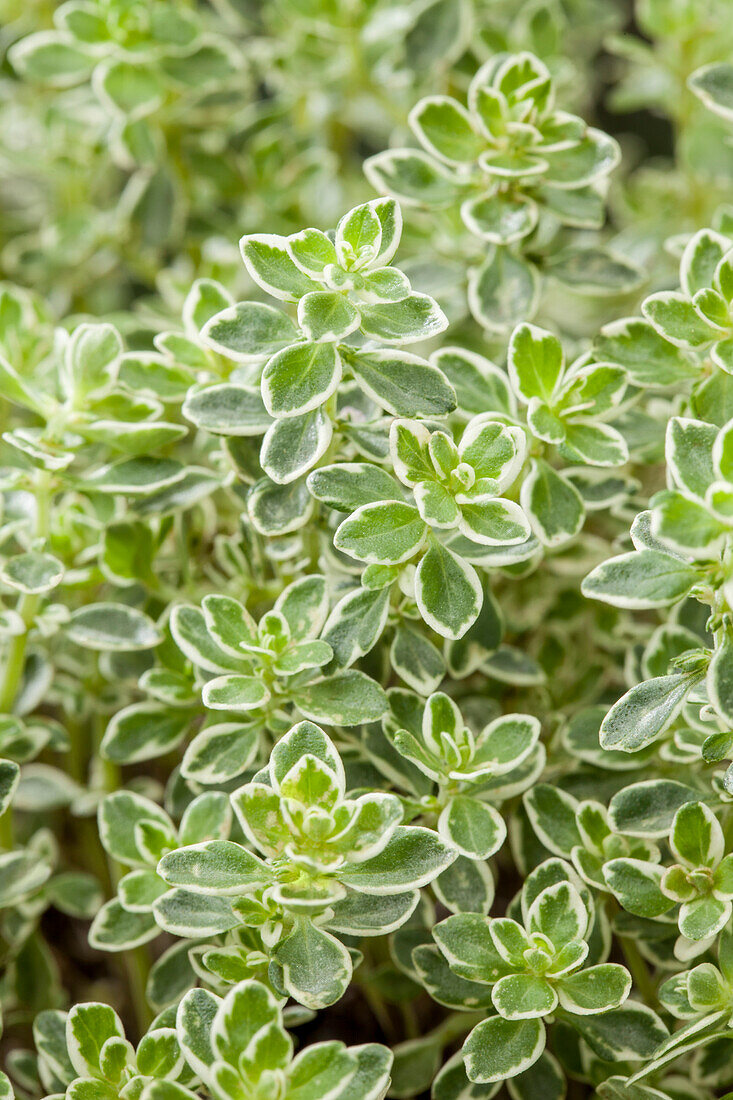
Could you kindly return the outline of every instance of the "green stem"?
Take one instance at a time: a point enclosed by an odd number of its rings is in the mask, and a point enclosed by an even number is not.
[[[444,1047],[456,1039],[461,1038],[470,1031],[479,1023],[486,1018],[486,1013],[481,1011],[473,1012],[457,1012],[448,1017],[440,1024],[425,1036],[425,1038],[433,1038]]]
[[[634,983],[648,1007],[656,1010],[660,1007],[654,982],[634,940],[626,936],[618,936],[618,940]]]
[[[0,684],[0,714],[11,714],[23,675],[28,638],[41,602],[41,595],[33,593],[24,593],[18,602],[17,610],[24,624],[23,632],[13,637],[9,646]],[[36,538],[45,541],[49,535],[51,494],[50,475],[45,471],[39,471],[36,480]],[[9,806],[0,819],[0,843],[3,847],[12,848],[13,842],[13,831],[12,810]]]

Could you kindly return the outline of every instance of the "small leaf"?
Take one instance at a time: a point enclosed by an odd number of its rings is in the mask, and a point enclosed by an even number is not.
[[[101,651],[131,651],[149,649],[161,642],[161,635],[154,623],[148,616],[138,610],[119,603],[97,603],[88,605],[73,612],[65,629],[68,637],[75,643],[89,649]]]
[[[481,1083],[500,1082],[516,1076],[534,1064],[540,1056],[545,1047],[545,1029],[540,1019],[519,1020],[506,1020],[501,1017],[493,1017],[479,1023],[469,1035],[462,1050],[469,1079]]]
[[[474,567],[442,544],[435,542],[420,561],[415,578],[415,598],[422,617],[442,637],[453,639],[462,637],[479,616],[483,600],[483,590]]]

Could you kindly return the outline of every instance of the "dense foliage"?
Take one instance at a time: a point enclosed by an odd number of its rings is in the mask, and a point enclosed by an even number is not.
[[[0,1100],[487,1100],[497,1094],[516,1100],[714,1100],[733,1091],[733,74],[731,0],[528,0],[35,0],[0,0],[0,269],[0,1000],[3,1024]]]

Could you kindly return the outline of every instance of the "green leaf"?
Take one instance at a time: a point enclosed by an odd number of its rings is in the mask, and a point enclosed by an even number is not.
[[[240,248],[245,265],[252,279],[261,287],[274,297],[283,301],[292,302],[298,301],[305,294],[317,288],[296,266],[288,252],[286,238],[265,234],[243,236],[240,242]]]
[[[240,1066],[240,1057],[244,1055],[243,1064],[258,1066],[259,1059],[251,1057],[257,1049],[253,1041],[261,1029],[267,1029],[274,1043],[271,1049],[275,1059],[267,1068],[284,1068],[292,1055],[292,1044],[282,1029],[279,1003],[270,991],[258,982],[250,980],[234,986],[219,1005],[211,1029],[211,1042],[218,1058],[236,1067]]]
[[[537,306],[539,294],[539,280],[535,267],[516,257],[507,249],[492,246],[482,264],[469,273],[468,303],[474,318],[490,333],[502,333],[534,314]]]
[[[733,639],[727,630],[721,642],[716,647],[708,669],[706,682],[711,702],[727,725],[733,723]]]
[[[60,88],[73,86],[87,80],[94,66],[93,57],[80,46],[68,41],[56,31],[42,31],[24,37],[14,44],[9,56],[15,69],[33,81]]]
[[[415,598],[421,614],[426,623],[444,638],[454,639],[462,637],[479,616],[483,600],[483,589],[474,567],[442,544],[434,542],[420,561],[415,576]]]
[[[521,507],[512,500],[495,499],[473,503],[461,504],[459,526],[460,532],[473,542],[482,545],[504,547],[525,543],[530,537],[531,533],[530,526]]]
[[[680,276],[681,288],[689,297],[693,297],[698,291],[707,290],[713,286],[713,280],[719,264],[730,247],[730,243],[727,238],[711,229],[702,229],[691,237],[684,250],[680,265]]]
[[[396,416],[441,417],[454,410],[456,406],[455,392],[440,368],[411,353],[381,349],[370,352],[348,353],[348,362],[358,383],[379,406]]]
[[[173,889],[156,900],[153,907],[156,921],[159,927],[173,935],[193,939],[199,939],[221,934],[240,925],[240,919],[233,911],[229,900],[222,896],[208,896],[181,889]]]
[[[681,864],[694,868],[706,866],[715,867],[721,860],[725,852],[725,843],[721,827],[713,812],[702,802],[694,801],[681,806],[674,818],[669,840],[673,855]]]
[[[475,132],[469,112],[455,100],[445,96],[429,96],[419,101],[411,111],[408,120],[411,128],[428,152],[450,165],[466,164],[475,161],[484,148],[484,140]]]
[[[660,886],[663,873],[663,869],[654,864],[633,858],[615,858],[604,864],[603,874],[608,887],[625,909],[638,916],[653,919],[667,912],[673,907],[674,903],[662,893]]]
[[[273,422],[264,405],[259,388],[229,383],[224,383],[200,389],[191,387],[182,406],[182,414],[198,427],[218,435],[247,437],[261,435]]]
[[[367,463],[339,463],[332,466],[321,467],[309,475],[307,484],[312,495],[330,507],[343,512],[353,512],[362,505],[387,500],[402,500],[403,490],[391,475],[380,467]]]
[[[144,69],[134,63],[121,60],[108,59],[96,66],[92,78],[92,84],[96,94],[106,107],[130,120],[139,119],[157,110],[162,105],[164,94],[164,87],[157,74],[152,68]]]
[[[169,845],[174,848],[176,839],[172,824],[167,814],[152,801],[132,792],[121,790],[108,795],[100,804],[98,818],[100,838],[106,851],[114,858],[127,865],[134,866],[147,866],[150,857],[139,847],[140,827],[149,824],[166,835]]]
[[[51,554],[30,551],[7,559],[0,568],[0,580],[15,590],[27,594],[39,594],[51,591],[60,584],[64,574],[64,568],[61,562]]]
[[[628,259],[605,248],[597,247],[571,248],[562,249],[548,264],[548,274],[565,286],[569,287],[574,294],[585,297],[603,297],[626,294],[638,287],[645,279],[643,270]]]
[[[653,497],[652,524],[652,533],[669,545],[670,549],[695,558],[704,560],[717,555],[726,531],[726,524],[722,522],[703,504],[681,493],[673,491],[662,491]]]
[[[300,1003],[312,1009],[319,1009],[334,1003],[345,993],[351,978],[352,964],[348,950],[333,936],[312,924],[307,918],[298,918],[290,935],[279,944],[274,954],[283,969],[283,982],[289,994]]]
[[[609,467],[622,465],[628,461],[629,455],[627,443],[619,431],[608,424],[585,422],[578,420],[567,426],[565,437],[565,446],[587,464],[599,467]]]
[[[430,882],[456,858],[456,852],[429,829],[409,826],[398,826],[389,842],[380,853],[340,873],[340,881],[356,890],[367,894],[386,895],[401,893],[408,889],[418,888]]]
[[[646,320],[639,318],[625,318],[603,326],[594,346],[596,360],[617,364],[626,370],[632,383],[637,386],[658,388],[679,384],[696,373],[696,368],[675,345],[671,344]]]
[[[259,743],[257,728],[237,722],[227,722],[205,727],[189,744],[181,762],[181,772],[186,778],[205,784],[222,784],[242,774],[253,759]]]
[[[576,821],[577,801],[560,788],[547,783],[539,783],[524,795],[524,804],[533,828],[541,842],[553,853],[568,857],[575,846],[582,845],[582,839]]]
[[[396,149],[379,153],[367,159],[363,166],[366,177],[371,186],[380,193],[392,195],[406,205],[422,205],[439,208],[452,204],[461,192],[461,185],[455,181],[451,172],[422,151],[411,149]]]
[[[509,195],[487,193],[467,200],[461,205],[461,217],[471,233],[495,245],[507,245],[518,241],[529,235],[536,226],[538,218],[538,208],[531,199]]]
[[[155,702],[129,705],[114,714],[107,727],[100,748],[103,756],[118,763],[134,763],[156,758],[175,748],[180,742],[189,726],[191,716],[185,708],[174,708]]]
[[[406,624],[400,624],[396,629],[390,650],[390,661],[395,672],[414,690],[425,696],[437,689],[446,672],[445,662],[439,650],[423,635]]]
[[[281,310],[265,304],[254,302],[240,302],[214,314],[202,328],[201,336],[211,348],[236,362],[257,362],[274,354],[299,339],[297,329],[288,316]]]
[[[82,324],[75,329],[65,349],[61,373],[62,384],[67,395],[81,405],[87,397],[101,394],[114,383],[120,364],[120,357],[123,351],[122,339],[116,329],[111,324]]]
[[[344,338],[358,327],[360,322],[360,313],[350,300],[338,292],[326,291],[313,291],[303,296],[298,305],[298,323],[307,340],[312,341],[336,341]]]
[[[280,485],[266,478],[257,482],[250,491],[247,498],[248,515],[254,527],[261,535],[272,536],[285,535],[297,530],[307,523],[313,511],[313,500],[309,493],[304,479],[300,479]]]
[[[365,563],[388,564],[399,564],[407,561],[415,555],[424,543],[428,530],[417,509],[412,505],[395,501],[385,501],[361,506],[348,518],[341,523],[334,536],[334,546],[350,556]]]
[[[679,713],[698,677],[687,674],[673,674],[647,680],[631,688],[608,712],[601,725],[600,742],[602,748],[634,753],[652,742],[666,729]]]
[[[463,855],[471,859],[488,859],[497,852],[504,842],[507,830],[502,816],[490,805],[468,795],[457,795],[452,798],[441,813],[438,823],[438,831],[447,843],[451,844]]]
[[[733,119],[733,65],[727,62],[713,63],[703,66],[692,73],[687,80],[688,86],[707,108],[728,121]]]
[[[5,813],[11,803],[19,782],[20,774],[20,769],[18,764],[13,761],[0,758],[0,814]]]
[[[73,612],[65,629],[67,635],[75,644],[97,651],[123,652],[150,649],[160,642],[162,636],[149,616],[136,609],[120,603],[92,603]]]
[[[178,849],[165,855],[158,865],[158,872],[167,883],[201,894],[238,896],[246,893],[254,886],[267,883],[270,878],[270,873],[264,864],[241,845],[225,840],[212,840]]]
[[[32,385],[22,378],[5,358],[0,355],[0,382],[2,386],[3,397],[7,400],[36,412],[42,412],[43,408],[42,394],[36,392]]]
[[[333,429],[331,419],[322,408],[317,408],[308,413],[275,421],[268,430],[264,438],[260,454],[260,462],[265,473],[277,484],[287,484],[301,477],[316,464],[328,449],[332,439]]]
[[[581,590],[585,596],[625,608],[642,609],[667,606],[683,598],[699,580],[698,571],[679,558],[654,549],[642,549],[609,559],[598,566],[582,581]]]
[[[530,472],[523,482],[520,498],[522,506],[535,534],[545,546],[552,547],[558,546],[572,538],[580,531],[586,515],[581,496],[571,482],[542,460],[532,460]]]
[[[459,347],[444,347],[434,353],[431,359],[444,373],[455,390],[459,408],[468,415],[478,415],[489,411],[512,415],[514,409],[514,400],[505,372],[482,356]]]
[[[287,586],[280,594],[274,605],[274,610],[283,616],[289,627],[293,638],[302,639],[314,637],[319,634],[328,614],[329,595],[326,577],[318,574],[311,574]]]
[[[464,1043],[462,1051],[469,1080],[481,1083],[500,1082],[518,1075],[534,1064],[543,1052],[545,1044],[545,1029],[540,1019],[519,1020],[506,1020],[501,1017],[492,1017],[477,1024]]]
[[[119,952],[131,950],[150,941],[159,935],[160,930],[153,916],[147,912],[133,912],[127,910],[114,898],[105,904],[96,915],[89,931],[89,942],[92,947],[100,951]]]
[[[554,186],[572,189],[583,187],[594,180],[604,177],[614,169],[621,159],[621,151],[615,139],[597,129],[587,128],[582,139],[576,142],[560,142],[555,150],[542,150],[550,166],[545,176],[548,183]]]
[[[561,1006],[567,1011],[575,1015],[590,1015],[607,1011],[619,1007],[627,998],[631,989],[631,976],[623,965],[607,963],[590,967],[575,974],[563,977],[559,980],[557,988]]]
[[[694,348],[703,346],[715,338],[716,330],[710,327],[700,316],[689,299],[681,292],[664,291],[651,296],[642,303],[643,314],[660,335],[677,347]]]
[[[563,370],[563,354],[559,340],[551,333],[530,324],[523,324],[515,329],[511,337],[508,354],[509,373],[513,389],[522,401],[527,403],[533,398],[539,398],[548,404],[552,404],[553,396]]]
[[[477,862],[464,856],[460,856],[434,881],[433,888],[440,901],[453,913],[474,913],[487,914],[494,899],[494,883],[491,872],[486,863],[482,861]]]
[[[557,994],[551,984],[542,977],[528,974],[512,974],[500,979],[492,989],[492,1001],[497,1010],[504,1019],[511,1020],[531,1019],[547,1015],[554,1010],[558,1002]]]
[[[353,669],[346,669],[331,676],[314,682],[294,692],[292,698],[297,707],[309,718],[316,722],[335,725],[350,726],[377,720],[387,711],[387,699],[382,687],[364,673]]]
[[[372,589],[358,588],[346,594],[335,606],[323,628],[322,639],[331,646],[333,653],[333,665],[337,668],[346,668],[360,657],[371,651],[383,633],[389,610],[389,587],[382,589]]]
[[[322,275],[325,268],[338,262],[335,246],[329,237],[318,229],[310,228],[291,235],[287,239],[287,250],[297,267],[306,275],[310,277]]]
[[[448,325],[447,319],[435,300],[424,294],[413,293],[397,302],[386,302],[361,306],[361,329],[366,335],[393,344],[405,344],[429,339],[443,331]]]
[[[68,1054],[75,1071],[80,1076],[97,1076],[100,1071],[100,1060],[104,1044],[110,1039],[116,1038],[125,1039],[125,1034],[123,1026],[119,1018],[112,1008],[105,1004],[92,1002],[74,1005],[67,1016],[66,1031]]]
[[[609,819],[616,830],[633,836],[648,837],[667,837],[676,812],[681,806],[699,797],[698,793],[690,786],[672,779],[653,779],[632,784],[615,793],[609,805]]]
[[[4,909],[16,906],[37,891],[49,877],[52,867],[44,860],[40,860],[36,854],[25,848],[0,853],[0,908]]]
[[[574,1018],[573,1025],[594,1053],[603,1060],[610,1062],[619,1061],[646,1062],[653,1056],[656,1049],[668,1036],[667,1030],[658,1016],[644,1004],[631,1000],[624,1005],[610,1012],[592,1016]]]
[[[205,706],[211,709],[244,712],[262,707],[270,698],[270,691],[261,680],[254,676],[228,674],[214,679],[205,684],[201,694]]]
[[[341,361],[335,345],[327,343],[301,343],[289,346],[268,360],[262,375],[262,395],[265,406],[271,415],[289,417],[296,416],[316,408],[325,402],[338,386],[342,372]]]
[[[583,939],[587,930],[588,918],[585,906],[577,890],[568,881],[560,881],[541,890],[530,906],[527,916],[527,927],[530,932],[538,931],[548,938],[558,952],[571,940]]]

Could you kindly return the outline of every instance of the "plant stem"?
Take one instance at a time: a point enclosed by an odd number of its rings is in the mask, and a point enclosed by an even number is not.
[[[18,602],[17,610],[24,624],[23,632],[13,637],[10,643],[0,685],[0,714],[7,714],[11,713],[23,675],[28,637],[40,605],[41,595],[34,593],[24,593]],[[45,471],[39,471],[36,478],[36,514],[35,533],[37,539],[46,540],[49,534],[51,489],[49,474]],[[13,848],[13,836],[12,809],[10,805],[0,819],[0,844],[6,848]]]
[[[655,1009],[659,1009],[659,1003],[654,982],[634,940],[629,937],[619,935],[618,938],[625,960],[634,982],[648,1007]]]

